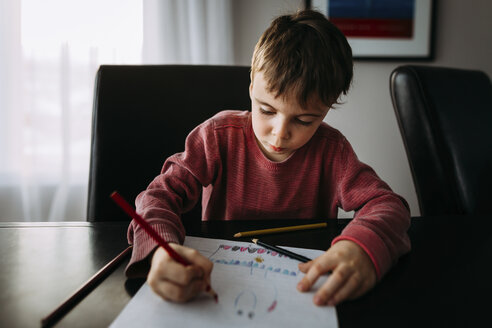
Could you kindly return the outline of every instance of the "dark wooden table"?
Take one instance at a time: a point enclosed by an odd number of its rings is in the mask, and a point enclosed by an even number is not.
[[[409,233],[412,240],[412,252],[401,258],[399,262],[372,291],[360,299],[346,302],[337,307],[340,327],[470,327],[488,325],[490,321],[492,286],[492,217],[443,217],[413,218]],[[41,318],[47,315],[99,269],[127,247],[126,233],[128,222],[109,223],[61,222],[57,223],[0,223],[1,264],[0,269],[0,327],[39,327]],[[127,260],[56,324],[60,327],[106,327],[113,321],[143,281],[127,280],[123,273]],[[186,223],[188,235],[228,239],[236,232],[262,228],[316,222],[320,220],[285,220],[263,222],[251,221]],[[331,241],[345,226],[346,220],[330,220],[327,229],[292,232],[261,237],[264,241],[275,244],[318,249],[328,249]]]

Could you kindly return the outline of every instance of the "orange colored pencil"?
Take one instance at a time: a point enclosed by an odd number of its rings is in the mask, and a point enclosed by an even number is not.
[[[293,231],[310,229],[323,228],[327,226],[326,222],[322,223],[310,224],[303,225],[289,226],[285,227],[265,229],[249,231],[241,232],[234,234],[234,237],[240,237],[253,236],[265,234],[269,234],[285,232]]]

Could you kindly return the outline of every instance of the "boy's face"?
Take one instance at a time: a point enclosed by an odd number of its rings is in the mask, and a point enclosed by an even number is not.
[[[314,134],[326,115],[330,108],[318,101],[310,101],[306,108],[301,107],[293,94],[286,94],[285,97],[281,96],[277,97],[268,91],[267,85],[262,72],[255,72],[253,81],[250,86],[250,95],[252,103],[252,126],[258,145],[266,157],[271,160],[276,162],[280,162],[286,159],[298,149],[307,143]]]

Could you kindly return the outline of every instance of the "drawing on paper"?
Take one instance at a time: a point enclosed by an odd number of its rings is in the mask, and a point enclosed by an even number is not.
[[[261,263],[265,261],[264,260],[261,256],[258,256],[254,259],[257,263]]]
[[[288,268],[283,268],[277,264],[268,265],[268,257],[279,258],[289,258],[286,256],[273,251],[267,250],[263,248],[233,246],[221,244],[208,258],[214,263],[245,267],[250,269],[250,274],[253,274],[254,269],[264,271],[264,275],[266,278],[268,273],[278,273],[289,276],[298,276],[299,270],[292,270]],[[246,255],[255,254],[262,254],[263,256],[259,255],[251,259]]]
[[[208,258],[216,265],[223,265],[234,272],[233,276],[237,279],[236,283],[232,284],[233,287],[228,289],[227,294],[234,297],[233,310],[235,316],[244,320],[252,320],[273,312],[277,308],[278,302],[278,293],[276,283],[276,279],[280,276],[286,278],[299,276],[299,270],[290,263],[282,260],[287,257],[274,251],[267,250],[263,248],[221,244],[212,253]],[[245,274],[253,278],[254,283],[244,284],[241,278]]]
[[[212,302],[208,294],[202,292],[191,302],[184,304],[165,301],[153,292],[148,284],[144,284],[113,323],[110,328],[145,327],[160,327],[164,324],[173,327],[213,327],[218,328],[241,327],[329,327],[334,328],[338,327],[335,307],[317,307],[312,305],[312,298],[316,289],[323,284],[326,279],[321,278],[311,292],[298,293],[295,287],[302,274],[299,270],[297,276],[289,275],[297,270],[298,263],[290,259],[285,259],[262,250],[245,247],[241,253],[241,247],[234,250],[229,246],[259,246],[248,243],[188,236],[184,245],[195,249],[214,262],[210,283],[219,296],[219,303]],[[315,257],[321,255],[323,251],[311,250],[300,251],[305,255]],[[231,260],[248,263],[248,266],[219,263],[214,260],[222,260],[229,264]],[[264,262],[256,260],[259,255]],[[291,315],[297,313],[303,315]]]
[[[234,307],[237,315],[245,317],[249,319],[254,319],[258,300],[257,294],[251,290],[241,290],[235,299],[234,303]],[[273,299],[270,304],[266,309],[266,313],[270,313],[275,310],[277,303],[277,291],[275,286],[271,285],[275,292]],[[265,309],[257,309],[260,311],[265,311]],[[262,293],[266,292],[262,288]]]

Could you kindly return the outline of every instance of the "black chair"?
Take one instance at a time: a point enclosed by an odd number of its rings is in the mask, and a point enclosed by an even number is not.
[[[158,175],[166,158],[175,153],[183,151],[185,139],[189,132],[199,124],[223,109],[250,110],[249,86],[250,82],[249,67],[229,66],[166,65],[115,66],[100,66],[96,77],[92,129],[90,170],[87,215],[89,221],[118,221],[131,219],[108,197],[117,189],[131,204],[137,195],[147,187],[154,177]],[[200,206],[196,206],[194,212],[201,211]]]
[[[417,65],[407,65],[398,67],[391,73],[390,88],[393,105],[406,150],[417,194],[421,215],[427,216],[452,214],[456,215],[489,212],[487,205],[492,198],[492,87],[489,77],[481,71]]]

